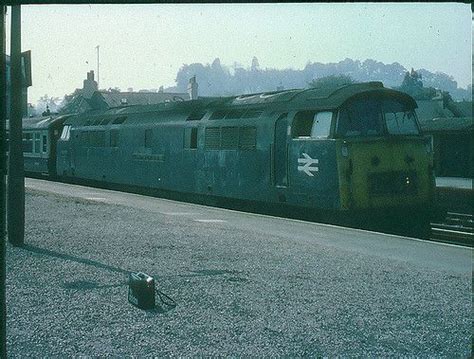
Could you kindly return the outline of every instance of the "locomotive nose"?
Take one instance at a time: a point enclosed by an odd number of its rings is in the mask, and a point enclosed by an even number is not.
[[[417,206],[430,203],[431,195],[430,172],[426,170],[430,165],[430,159],[426,155],[422,138],[416,138],[395,142],[389,142],[382,138],[369,140],[345,141],[341,146],[340,178],[341,184],[341,205],[347,208],[364,210],[368,209],[413,206]],[[346,156],[341,155],[345,146],[350,155]]]

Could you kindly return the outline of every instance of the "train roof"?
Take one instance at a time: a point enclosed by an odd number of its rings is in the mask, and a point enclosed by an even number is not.
[[[472,117],[463,117],[459,118],[455,117],[456,118],[434,118],[428,121],[424,121],[420,123],[422,130],[427,133],[444,132],[456,132],[467,133],[474,130],[474,125]]]
[[[124,116],[135,114],[155,112],[168,112],[178,114],[200,113],[224,110],[222,111],[256,109],[264,110],[269,107],[276,111],[282,110],[286,111],[303,109],[326,110],[338,108],[351,98],[358,95],[367,94],[384,94],[397,97],[410,104],[414,108],[418,107],[415,100],[405,93],[383,87],[382,82],[369,82],[346,85],[338,88],[323,88],[295,89],[227,97],[204,97],[196,100],[169,102],[151,105],[126,106],[113,108],[103,111],[95,111],[81,114],[66,123],[82,124],[95,115],[99,115],[103,117]],[[182,121],[188,117],[181,116]]]
[[[65,120],[73,115],[70,114],[66,115],[52,115],[46,116],[30,117],[26,117],[22,119],[22,128],[25,130],[41,130],[47,129],[56,125],[64,122]],[[6,122],[6,127],[8,130],[10,126],[10,122],[8,119]]]

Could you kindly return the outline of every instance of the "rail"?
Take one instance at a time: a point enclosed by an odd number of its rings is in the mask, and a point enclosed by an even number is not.
[[[472,214],[448,212],[443,222],[441,223],[431,223],[431,239],[435,241],[450,243],[471,247],[473,247],[474,237],[474,219]]]

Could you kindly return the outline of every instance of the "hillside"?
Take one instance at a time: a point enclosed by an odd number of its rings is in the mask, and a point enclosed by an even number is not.
[[[302,88],[307,87],[309,82],[315,79],[331,75],[346,74],[358,82],[373,81],[382,81],[386,87],[397,87],[402,83],[405,73],[410,70],[398,63],[386,64],[370,59],[364,61],[354,60],[347,58],[337,63],[329,63],[325,64],[318,62],[308,63],[303,70],[287,69],[282,70],[269,68],[261,69],[258,59],[254,57],[250,67],[245,68],[240,65],[226,66],[221,64],[219,58],[215,59],[212,64],[206,64],[196,63],[183,65],[178,72],[176,78],[176,87],[171,89],[180,92],[186,91],[189,78],[195,75],[199,84],[199,95],[204,96],[213,96],[230,95],[268,91],[273,91],[279,88]],[[422,76],[422,80],[425,87],[434,87],[449,92],[454,100],[472,100],[472,85],[467,89],[459,88],[457,82],[450,75],[440,72],[434,72],[424,69],[415,69]]]

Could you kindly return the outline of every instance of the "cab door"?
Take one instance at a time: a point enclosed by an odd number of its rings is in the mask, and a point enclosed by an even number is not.
[[[274,180],[274,185],[278,188],[287,188],[289,183],[288,178],[288,114],[284,114],[280,115],[275,124],[274,143],[274,150],[273,148],[274,156],[273,172]]]

